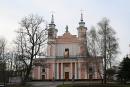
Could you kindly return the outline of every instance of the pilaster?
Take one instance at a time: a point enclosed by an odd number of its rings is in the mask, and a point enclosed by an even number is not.
[[[79,69],[81,69],[80,65],[81,65],[79,61],[78,64],[78,73],[79,77],[78,75],[79,78],[77,79],[81,79],[81,70]]]
[[[63,75],[63,63],[61,63],[61,78],[62,80],[64,76]]]
[[[70,64],[70,79],[72,79],[73,72],[71,71],[73,71],[72,62]]]
[[[57,79],[59,79],[59,63],[57,63]]]
[[[77,63],[75,61],[75,78],[73,79],[77,79]]]

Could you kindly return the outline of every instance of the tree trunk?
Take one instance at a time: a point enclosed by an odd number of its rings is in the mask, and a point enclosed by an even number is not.
[[[104,36],[104,73],[103,80],[105,81],[103,81],[105,85],[106,83],[106,61],[107,63],[106,58],[106,27],[104,33],[105,33]]]
[[[29,76],[32,68],[32,59],[29,66],[30,67],[28,67],[24,76],[23,85],[27,84],[24,82],[27,82],[29,80]]]

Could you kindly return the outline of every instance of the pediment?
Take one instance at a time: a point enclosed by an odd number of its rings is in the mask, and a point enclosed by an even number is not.
[[[64,36],[58,36],[57,40],[56,38],[56,43],[76,43],[80,42],[76,35],[72,35],[71,33],[67,32],[66,32],[62,35]]]

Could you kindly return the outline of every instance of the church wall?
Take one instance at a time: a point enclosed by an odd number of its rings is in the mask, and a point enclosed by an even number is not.
[[[51,46],[52,45],[48,45],[47,48],[47,55],[50,56],[51,55],[50,52],[51,48],[50,50]]]
[[[82,59],[78,58],[78,60],[76,59],[67,58],[66,60],[66,58],[60,59],[55,60],[54,58],[48,58],[47,60],[47,64],[49,64],[49,65],[45,70],[45,72],[42,72],[42,68],[44,67],[38,66],[34,67],[32,73],[32,78],[36,80],[42,80],[42,75],[45,75],[45,80],[51,80],[55,78],[56,80],[60,80],[64,78],[65,80],[65,74],[62,73],[69,72],[69,79],[73,79],[72,78],[74,74],[74,78],[77,79],[90,79],[90,75],[92,74],[92,79],[100,79],[100,76],[99,75],[97,66],[99,66],[99,70],[102,70],[102,65],[100,64],[103,62],[101,62],[99,57],[98,64],[99,65],[96,65],[95,60],[91,58],[88,58],[86,61],[86,63],[84,59]],[[92,67],[93,73],[89,72],[89,67]],[[67,63],[67,67],[66,65]]]
[[[32,73],[32,79],[39,80],[41,80],[41,70],[40,66],[36,66],[38,67],[34,67]]]
[[[79,63],[81,64],[80,73],[81,71],[81,79],[85,79],[85,71],[86,73],[85,69],[86,71],[85,67],[84,62]]]
[[[57,44],[56,47],[56,55],[59,56],[64,56],[65,49],[68,48],[69,50],[69,56],[74,56],[79,55],[79,48],[80,50],[79,45],[78,43],[72,43],[70,44]]]
[[[38,67],[34,67],[32,71],[32,79],[38,79]]]
[[[53,79],[53,74],[54,76],[53,71],[54,73],[53,67],[53,63],[50,63],[49,66],[49,79]]]
[[[50,44],[52,45],[48,45],[47,50],[47,55],[51,57],[57,56],[55,55],[56,53],[56,47],[55,46],[57,45],[53,44]]]

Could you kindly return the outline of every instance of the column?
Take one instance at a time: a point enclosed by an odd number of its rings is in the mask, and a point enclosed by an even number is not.
[[[85,73],[86,77],[85,79],[88,79],[88,64],[87,62],[85,67],[86,75]]]
[[[48,69],[49,68],[45,67],[45,79],[48,79]]]
[[[96,68],[97,68],[95,64],[93,64],[94,72],[94,76],[95,80],[97,77],[96,72]]]
[[[42,79],[41,78],[41,69],[39,65],[38,67],[38,80]]]
[[[81,79],[80,75],[81,77],[80,70],[80,62],[78,62],[78,73],[79,77],[78,75],[79,78],[77,79]]]
[[[77,63],[75,61],[75,79],[77,79]]]
[[[53,78],[56,79],[56,77],[54,76],[56,76],[55,73],[56,75],[55,66],[56,63],[54,61],[53,66]]]
[[[70,78],[68,79],[72,79],[73,71],[72,73],[73,70],[72,65],[72,61],[70,64]]]
[[[64,76],[63,75],[63,70],[64,72],[63,67],[63,63],[61,63],[61,78],[62,80]]]
[[[59,79],[59,63],[57,63],[57,79]]]
[[[85,77],[84,79],[87,79],[87,63],[86,62],[82,62],[85,64],[83,64]]]
[[[54,74],[54,78],[57,79],[57,63],[55,63],[54,68],[55,66],[54,71],[55,71]]]
[[[33,66],[32,71],[32,79],[36,78],[35,77],[35,68]]]
[[[79,72],[79,66],[78,68],[79,64],[77,61],[77,79],[79,79],[79,75],[78,70]]]

